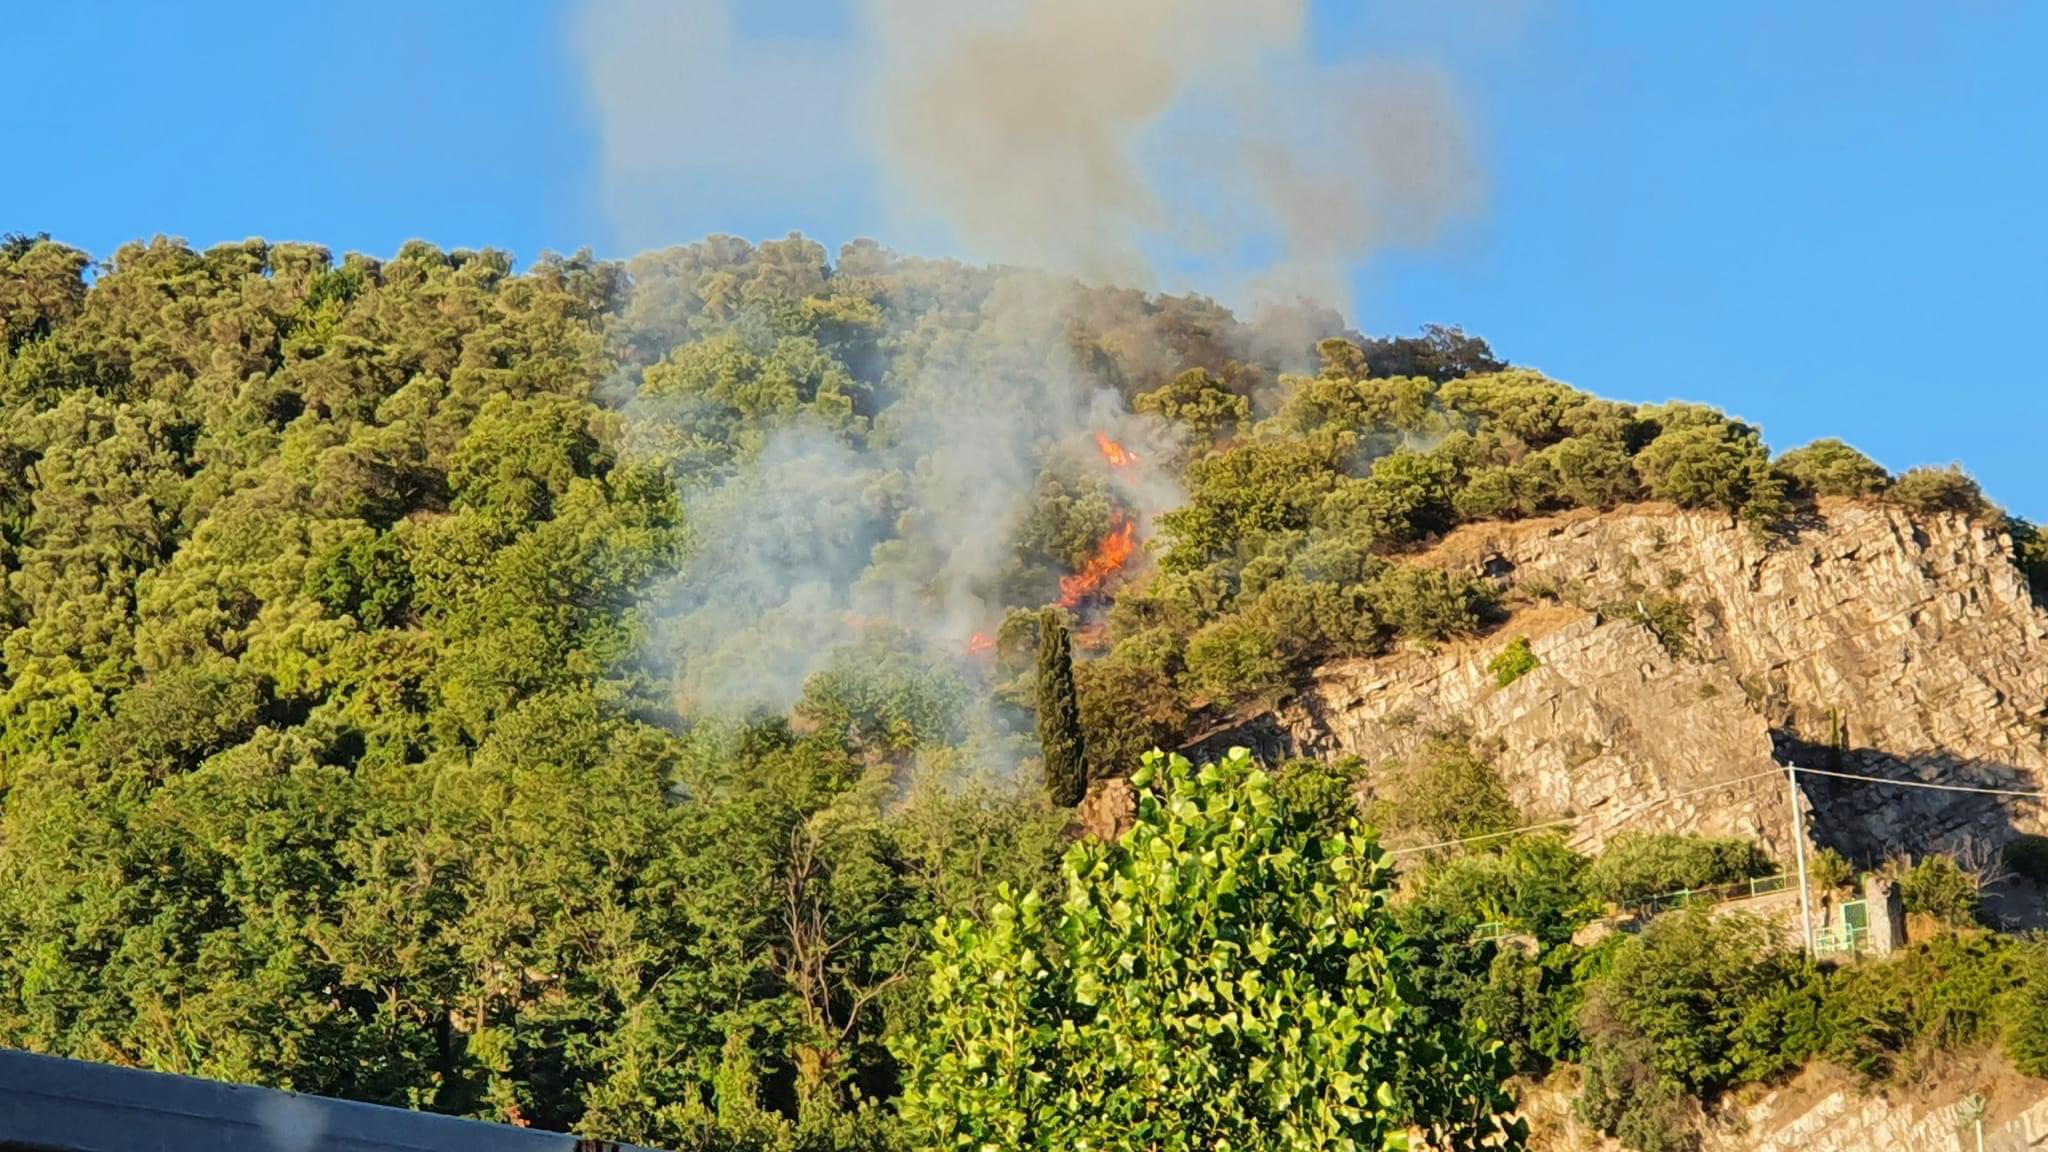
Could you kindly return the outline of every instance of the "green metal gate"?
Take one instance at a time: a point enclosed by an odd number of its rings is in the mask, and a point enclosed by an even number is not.
[[[1869,933],[1869,920],[1867,903],[1863,900],[1855,900],[1841,904],[1838,924],[1819,930],[1816,934],[1815,955],[1846,954],[1861,953],[1867,942]]]

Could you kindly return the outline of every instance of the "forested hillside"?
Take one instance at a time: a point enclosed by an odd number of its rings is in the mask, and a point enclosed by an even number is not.
[[[1772,456],[1756,429],[1694,404],[1618,404],[1513,367],[1458,330],[1372,340],[1307,307],[1243,322],[1214,304],[846,247],[717,238],[616,263],[408,246],[388,261],[257,241],[198,252],[172,240],[127,246],[103,263],[50,240],[10,236],[0,254],[0,1044],[690,1148],[886,1139],[860,1106],[900,1095],[907,1061],[943,1066],[927,984],[933,928],[1057,886],[1073,815],[1041,788],[1035,667],[1043,620],[1070,627],[1086,773],[1121,774],[1238,706],[1279,697],[1315,662],[1486,631],[1499,608],[1489,580],[1412,560],[1458,524],[1652,500],[1724,511],[1763,535],[1786,530],[1825,496],[2000,516],[1958,470],[1886,471],[1837,441]],[[1826,981],[1776,953],[1739,971],[1759,1021],[1698,1058],[1641,1054],[1665,1017],[1630,1031],[1626,993],[1662,962],[1727,977],[1669,933],[1598,953],[1568,943],[1597,901],[1627,894],[1549,838],[1466,860],[1403,911],[1424,1012],[1450,1036],[1478,1035],[1481,1013],[1520,1072],[1581,1056],[1578,1004],[1609,961],[1619,964],[1592,1034],[1596,1122],[1623,1129],[1631,1092],[1670,1101],[1777,1074],[1836,1043],[1877,1071],[1918,1033],[1820,1037],[1798,1027]],[[1494,830],[1514,813],[1466,748],[1444,748],[1413,793],[1457,796],[1455,813],[1382,806],[1375,818]],[[1241,793],[1342,841],[1352,766],[1298,765]],[[1482,919],[1518,921],[1543,949],[1447,951]],[[1746,869],[1719,859],[1674,866],[1675,882]],[[1378,868],[1356,845],[1328,850],[1334,870]],[[2023,566],[2041,562],[2033,530],[2007,521]],[[941,933],[971,970],[986,941]]]

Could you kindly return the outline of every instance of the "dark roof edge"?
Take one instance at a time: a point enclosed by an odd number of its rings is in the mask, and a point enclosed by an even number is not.
[[[51,1152],[128,1152],[139,1147],[168,1152],[460,1152],[646,1152],[625,1145],[422,1112],[0,1049],[0,1149],[32,1149]]]

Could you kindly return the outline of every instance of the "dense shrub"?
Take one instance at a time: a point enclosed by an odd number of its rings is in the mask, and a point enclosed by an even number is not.
[[[1691,419],[1667,428],[1636,457],[1636,467],[1651,495],[1686,508],[1721,508],[1762,524],[1779,518],[1785,510],[1783,484],[1770,467],[1769,455],[1754,429],[1732,422]]]
[[[2004,526],[2012,542],[2014,562],[2025,575],[2038,603],[2048,592],[2048,537],[2041,533],[2035,525],[2017,517],[2007,517]]]
[[[1923,913],[1952,926],[1968,926],[1979,922],[1982,904],[1981,885],[1978,877],[1962,867],[1952,855],[1936,854],[1928,856],[1909,866],[1895,868],[1899,891],[1904,908],[1909,912]]]
[[[1957,465],[1942,467],[1915,467],[1900,475],[1887,492],[1887,498],[1913,511],[1924,513],[1951,512],[1975,515],[1987,512],[1990,506],[1978,484]]]
[[[2015,986],[2016,945],[2004,938],[1978,933],[1944,935],[1915,945],[1882,961],[1844,967],[1832,978],[1827,991],[1827,1010],[1832,1032],[1826,1051],[1829,1058],[1872,1079],[1906,1075],[1924,1066],[1929,1056],[1983,1043],[1995,1037],[2004,996]]]
[[[1852,864],[1837,850],[1831,847],[1824,847],[1810,854],[1808,865],[1809,881],[1816,890],[1822,892],[1847,887],[1857,879],[1857,873]]]
[[[1653,594],[1630,598],[1605,606],[1602,610],[1604,615],[1635,622],[1649,629],[1664,649],[1674,657],[1683,658],[1692,654],[1692,609],[1680,598],[1666,594]]]
[[[1472,577],[1424,566],[1398,566],[1388,568],[1371,584],[1369,595],[1378,617],[1406,638],[1429,641],[1440,641],[1475,632],[1496,604],[1496,593],[1489,583]]]
[[[2003,1050],[2016,1069],[2027,1075],[2048,1079],[2048,941],[2037,937],[2020,946],[2016,971],[2016,986],[2009,990],[2003,1008]]]
[[[1267,534],[1308,527],[1313,514],[1341,478],[1336,465],[1348,448],[1342,440],[1327,437],[1300,439],[1259,439],[1235,444],[1216,454],[1196,459],[1187,470],[1188,503],[1161,516],[1158,524],[1172,538],[1172,545],[1159,559],[1167,572],[1190,571],[1237,554],[1240,543]]]
[[[1666,914],[1618,947],[1607,970],[1589,984],[1580,1017],[1585,1053],[1580,1110],[1589,1121],[1641,1149],[1684,1147],[1684,1099],[1711,1096],[1738,1081],[1746,1067],[1753,1064],[1758,1023],[1746,1018],[1751,1006],[1775,1000],[1810,979],[1805,960],[1780,946],[1776,927],[1745,915],[1715,915],[1697,908]]]
[[[1585,881],[1589,860],[1572,849],[1554,832],[1494,842],[1493,848],[1456,855],[1437,861],[1421,871],[1407,907],[1424,911],[1423,920],[1446,922],[1469,916],[1472,923],[1497,922],[1533,936],[1542,945],[1562,944],[1598,913],[1598,903],[1590,897]]]
[[[1886,470],[1852,447],[1837,439],[1821,439],[1780,455],[1776,466],[1808,494],[1827,497],[1866,497],[1880,494],[1890,485],[1891,479]]]
[[[1375,802],[1371,814],[1374,825],[1408,837],[1424,837],[1431,841],[1460,839],[1513,829],[1520,816],[1495,766],[1459,735],[1436,736],[1409,758],[1382,767],[1374,775]]]
[[[1529,639],[1525,636],[1517,636],[1487,664],[1488,671],[1494,674],[1498,686],[1504,687],[1537,668],[1540,662],[1531,649]]]
[[[1531,952],[1509,943],[1493,948],[1483,977],[1461,1000],[1460,1019],[1475,1028],[1483,1021],[1489,1033],[1502,1043],[1515,1072],[1532,1077],[1544,1076],[1558,1063],[1578,1059],[1581,1053],[1578,1022],[1585,986],[1582,972],[1593,960],[1585,950],[1566,943]]]
[[[1451,463],[1435,455],[1400,450],[1376,461],[1366,479],[1344,481],[1324,501],[1318,518],[1329,531],[1354,534],[1379,544],[1400,545],[1445,531],[1457,520],[1453,500],[1456,471]]]
[[[1485,465],[1471,470],[1453,497],[1454,508],[1462,520],[1512,519],[1531,514],[1540,507],[1540,489],[1536,478],[1523,468],[1494,465]]]
[[[363,627],[373,629],[397,624],[409,613],[413,591],[412,574],[403,551],[391,535],[364,529],[336,540],[313,556],[305,583],[305,592],[324,606],[333,616],[354,615]]]
[[[1735,838],[1714,838],[1671,833],[1624,832],[1610,841],[1589,870],[1587,881],[1591,892],[1603,899],[1624,905],[1656,895],[1740,881],[1767,872],[1770,866],[1752,842]]]
[[[1132,402],[1137,412],[1154,414],[1179,423],[1206,440],[1230,435],[1251,418],[1252,407],[1248,397],[1233,392],[1206,370],[1195,368],[1181,373],[1154,391],[1137,395]]]
[[[1110,765],[1134,763],[1147,751],[1173,745],[1187,731],[1188,711],[1168,672],[1145,659],[1143,653],[1120,647],[1107,658],[1076,664],[1074,671],[1085,748],[1091,763]]]
[[[1347,757],[1336,760],[1298,758],[1283,763],[1275,774],[1274,793],[1289,812],[1308,819],[1316,826],[1331,832],[1342,831],[1361,815],[1355,791],[1364,770],[1357,758]]]
[[[1614,437],[1583,436],[1568,438],[1532,456],[1526,466],[1544,506],[1607,508],[1641,497],[1641,487],[1626,444]]]
[[[1379,613],[1367,586],[1289,576],[1266,584],[1242,611],[1244,618],[1273,636],[1279,659],[1291,669],[1303,668],[1318,660],[1366,654],[1377,650],[1383,641]]]
[[[1206,626],[1190,640],[1186,659],[1187,679],[1196,693],[1221,703],[1272,696],[1280,691],[1287,682],[1289,667],[1281,655],[1282,639],[1271,630],[1241,616],[1231,616]]]

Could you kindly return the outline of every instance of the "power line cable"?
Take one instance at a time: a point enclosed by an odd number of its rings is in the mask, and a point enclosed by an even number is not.
[[[1397,856],[1514,836],[1527,832],[1574,825],[1593,818],[1597,813],[1589,813],[1496,832],[1392,850],[1387,854]],[[1626,820],[1650,809],[1670,802],[1756,780],[1780,775],[1782,770],[1770,770],[1721,781],[1654,799],[1632,808],[1622,809],[1612,817],[1616,820]]]
[[[1811,768],[1792,766],[1789,770],[1798,773],[1867,783],[1953,792],[2031,799],[2048,799],[2048,791],[2007,789],[1897,779]],[[1596,812],[1548,821],[1496,832],[1389,850],[1389,855],[1399,856],[1510,837],[1529,832],[1572,826],[1593,818]],[[1626,820],[1665,803],[1780,774],[1778,769],[1742,776],[1659,798],[1620,812],[1614,820]]]
[[[1792,770],[1802,774],[1896,786],[1955,792],[2038,799],[2048,799],[2048,792],[2006,789],[1936,783],[1924,781],[1887,778],[1835,771],[1800,767],[1796,767]]]

